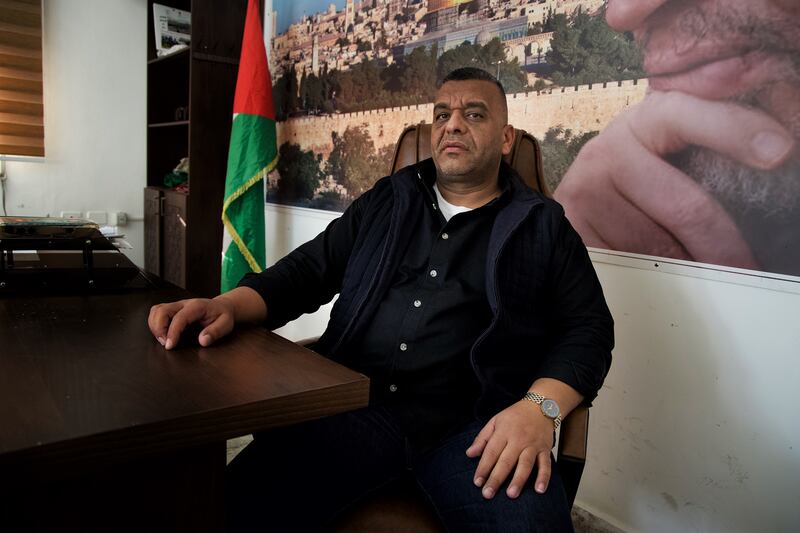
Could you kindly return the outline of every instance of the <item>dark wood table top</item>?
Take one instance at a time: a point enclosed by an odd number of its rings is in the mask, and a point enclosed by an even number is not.
[[[212,442],[365,406],[368,401],[368,379],[274,334],[256,327],[240,330],[212,347],[202,348],[196,344],[196,330],[175,350],[167,352],[152,336],[145,322],[152,304],[182,298],[186,294],[174,288],[76,296],[9,296],[0,298],[0,471],[20,471],[23,475],[40,474],[60,465],[102,465],[118,460]]]

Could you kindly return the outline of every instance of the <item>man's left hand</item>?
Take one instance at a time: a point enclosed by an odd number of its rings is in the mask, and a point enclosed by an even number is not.
[[[482,488],[482,494],[487,499],[493,498],[501,485],[514,470],[513,476],[506,492],[507,496],[513,499],[519,496],[534,467],[538,468],[534,489],[539,493],[544,493],[549,483],[551,472],[551,450],[553,446],[554,430],[553,421],[545,417],[535,405],[529,401],[521,400],[497,414],[484,426],[466,452],[469,457],[481,457],[474,478],[475,485]]]

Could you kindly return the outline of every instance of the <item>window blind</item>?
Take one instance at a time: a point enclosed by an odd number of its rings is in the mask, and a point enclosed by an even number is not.
[[[44,156],[43,94],[42,75],[42,11],[41,0],[0,0],[0,156]]]

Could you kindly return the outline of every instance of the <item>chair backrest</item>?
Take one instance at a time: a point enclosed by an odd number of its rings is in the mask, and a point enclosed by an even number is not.
[[[515,169],[530,187],[548,196],[551,195],[544,178],[540,145],[532,135],[521,129],[516,129],[515,141],[511,152],[505,158],[506,162]],[[430,142],[431,132],[431,124],[421,123],[406,128],[401,134],[397,142],[391,172],[393,173],[402,168],[425,159],[431,156]]]

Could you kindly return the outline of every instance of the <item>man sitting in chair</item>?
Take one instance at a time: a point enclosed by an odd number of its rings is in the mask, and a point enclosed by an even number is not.
[[[572,531],[569,508],[551,451],[559,421],[581,403],[593,400],[610,366],[614,326],[587,251],[557,203],[528,188],[503,159],[513,146],[515,131],[508,121],[504,88],[494,77],[480,69],[462,68],[447,75],[436,96],[431,137],[432,157],[380,180],[319,235],[262,273],[246,276],[237,288],[211,300],[193,299],[154,306],[148,319],[151,331],[168,350],[175,346],[184,327],[200,321],[199,343],[205,346],[230,333],[238,322],[260,322],[273,329],[339,296],[315,350],[371,377],[370,404],[367,408],[261,434],[229,465],[227,478],[229,530],[308,531],[324,527],[340,512],[370,492],[401,476],[412,476],[449,531]]]

